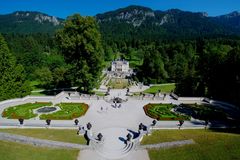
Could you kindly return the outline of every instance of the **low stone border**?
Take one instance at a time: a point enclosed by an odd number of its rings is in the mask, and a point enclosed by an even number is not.
[[[195,141],[191,139],[189,140],[175,141],[171,142],[167,142],[155,144],[146,145],[142,145],[141,148],[146,149],[155,149],[168,148],[177,147],[190,144],[195,144]]]
[[[42,147],[60,148],[69,149],[88,149],[89,147],[90,146],[77,144],[72,143],[60,142],[58,141],[46,140],[35,138],[24,136],[17,135],[13,134],[5,133],[0,132],[0,140],[4,140],[8,141],[21,143],[26,144]]]

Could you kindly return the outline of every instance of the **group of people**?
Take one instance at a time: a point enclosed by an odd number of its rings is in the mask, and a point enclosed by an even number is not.
[[[122,104],[120,103],[114,102],[114,104],[112,106],[115,108],[121,108]]]

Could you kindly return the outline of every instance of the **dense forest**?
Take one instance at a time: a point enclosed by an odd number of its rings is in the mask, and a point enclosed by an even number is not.
[[[240,72],[240,39],[231,37],[221,37],[217,38],[203,38],[183,40],[139,41],[136,40],[132,41],[120,41],[116,42],[110,41],[108,46],[105,52],[108,60],[110,53],[120,52],[122,57],[130,61],[130,65],[135,67],[137,72],[137,76],[133,78],[146,84],[150,84],[170,82],[175,82],[177,86],[175,92],[182,96],[205,96],[216,99],[228,101],[239,105],[240,93],[240,78],[239,80]]]
[[[176,39],[166,38],[153,39],[145,38],[134,38],[130,36],[125,38],[113,39],[109,36],[99,34],[99,28],[95,20],[90,17],[83,17],[76,15],[68,18],[63,29],[59,30],[53,35],[40,33],[36,34],[5,34],[3,35],[10,49],[11,56],[15,58],[13,65],[21,70],[22,76],[21,80],[25,85],[25,80],[30,81],[40,81],[40,85],[44,88],[49,89],[74,86],[78,86],[80,91],[89,92],[98,85],[100,74],[104,64],[118,57],[128,60],[137,73],[132,79],[143,82],[147,84],[171,82],[176,82],[176,93],[182,96],[205,96],[216,99],[227,101],[236,104],[240,104],[240,38],[236,36],[212,36],[188,38],[184,36],[180,36]],[[10,96],[3,96],[6,92],[0,91],[2,99],[10,98]],[[11,97],[23,96],[26,94],[16,94]],[[1,52],[7,52],[4,48],[1,44]],[[29,93],[29,89],[25,89],[25,93]],[[80,23],[86,25],[77,25]]]

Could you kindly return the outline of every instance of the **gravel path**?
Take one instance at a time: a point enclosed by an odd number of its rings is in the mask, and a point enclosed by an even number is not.
[[[155,149],[166,148],[177,147],[190,144],[195,144],[195,141],[191,139],[189,140],[176,141],[170,142],[166,142],[157,144],[143,145],[142,144],[141,148],[148,149]]]
[[[5,133],[0,132],[0,140],[4,140],[8,141],[24,143],[24,144],[28,144],[36,146],[45,147],[57,148],[72,149],[85,149],[89,148],[88,146],[84,145],[77,144],[71,143],[61,142],[57,141],[47,140],[40,139],[29,137],[17,135],[13,134]]]

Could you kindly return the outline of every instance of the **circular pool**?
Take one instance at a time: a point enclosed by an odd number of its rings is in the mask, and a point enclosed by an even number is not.
[[[55,107],[44,107],[37,110],[38,113],[47,113],[52,112],[58,109]]]

